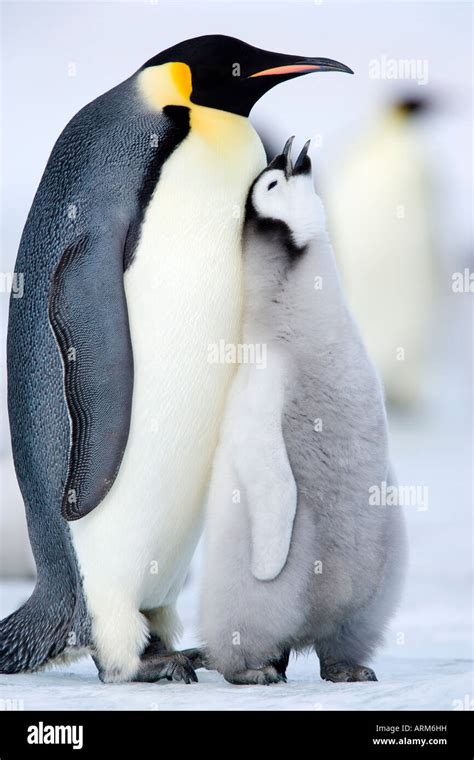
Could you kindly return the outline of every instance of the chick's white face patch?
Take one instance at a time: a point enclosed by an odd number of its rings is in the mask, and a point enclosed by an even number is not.
[[[286,177],[284,171],[279,169],[270,169],[262,174],[255,184],[252,193],[252,203],[258,215],[263,218],[279,220],[285,223],[289,228],[296,245],[303,246],[316,236],[323,234],[326,230],[326,221],[324,209],[321,200],[314,190],[312,177],[311,173],[293,175]]]

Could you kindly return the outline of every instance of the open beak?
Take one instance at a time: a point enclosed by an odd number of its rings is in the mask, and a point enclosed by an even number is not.
[[[294,165],[291,159],[291,152],[294,139],[292,135],[285,144],[282,153],[277,155],[269,164],[267,169],[279,169],[284,171],[287,179],[294,175],[308,174],[311,170],[311,163],[308,152],[310,146],[311,140],[308,140],[303,147]]]
[[[250,74],[248,78],[252,78],[266,76],[281,76],[285,78],[314,72],[329,71],[335,71],[353,74],[354,72],[346,65],[331,59],[323,58],[305,58],[297,60],[293,63],[289,63],[264,69],[260,71]]]

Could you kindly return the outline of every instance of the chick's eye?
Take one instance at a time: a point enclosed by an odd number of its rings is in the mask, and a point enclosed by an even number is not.
[[[278,182],[279,181],[275,180],[268,185],[267,190],[270,190],[276,186]]]

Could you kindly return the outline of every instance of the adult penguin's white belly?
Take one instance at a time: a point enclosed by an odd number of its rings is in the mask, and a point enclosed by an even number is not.
[[[200,534],[203,502],[227,391],[235,366],[209,363],[209,346],[223,340],[232,343],[239,341],[241,317],[241,227],[247,188],[265,163],[262,144],[247,119],[217,112],[212,131],[192,130],[166,162],[144,218],[134,260],[124,277],[134,358],[134,382],[131,425],[127,446],[116,481],[108,495],[94,511],[71,525],[73,541],[83,575],[85,591],[90,607],[97,608],[117,593],[138,609],[151,609],[174,602]]]

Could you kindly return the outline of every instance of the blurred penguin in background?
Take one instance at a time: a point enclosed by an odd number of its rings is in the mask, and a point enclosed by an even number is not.
[[[388,403],[401,408],[412,408],[423,398],[423,369],[427,358],[438,271],[434,242],[435,214],[429,163],[425,155],[422,137],[417,128],[418,117],[430,111],[427,101],[417,98],[407,98],[392,104],[369,130],[356,141],[339,166],[334,168],[329,178],[327,190],[327,203],[335,248],[349,303],[359,324],[368,349],[382,377]]]

